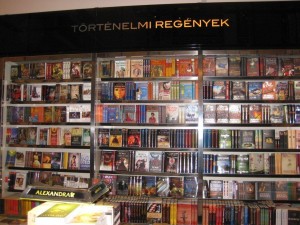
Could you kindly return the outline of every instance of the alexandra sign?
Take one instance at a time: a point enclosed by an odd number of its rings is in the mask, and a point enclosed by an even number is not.
[[[216,19],[196,19],[174,20],[159,20],[155,21],[135,22],[131,22],[109,23],[111,22],[92,24],[88,24],[72,25],[73,32],[88,32],[109,31],[120,30],[124,31],[128,30],[157,29],[179,29],[202,28],[211,28],[230,27],[230,23],[229,19],[220,19],[214,18]]]

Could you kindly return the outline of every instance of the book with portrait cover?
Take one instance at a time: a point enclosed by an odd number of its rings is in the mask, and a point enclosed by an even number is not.
[[[31,166],[33,168],[41,168],[42,162],[42,152],[34,152],[31,159],[30,158],[31,162],[29,162],[29,166]]]
[[[27,172],[16,172],[14,184],[14,190],[25,190],[27,182]]]
[[[177,59],[176,60],[176,67],[177,75],[180,76],[193,76],[197,75],[198,71],[198,59],[196,58],[188,58],[190,59],[184,58],[179,58]]]
[[[141,130],[139,129],[128,129],[127,134],[127,146],[130,147],[141,147]]]
[[[114,83],[113,84],[113,100],[125,100],[126,94],[126,87],[125,82],[116,82]]]
[[[171,82],[169,81],[162,81],[164,82],[159,82],[158,85],[158,100],[171,100]]]
[[[158,129],[157,132],[157,147],[160,148],[170,148],[170,130],[166,129]]]
[[[164,59],[151,59],[150,64],[150,69],[151,77],[161,77],[166,76],[166,60]]]
[[[129,166],[131,162],[130,151],[124,150],[119,150],[121,151],[116,151],[115,156],[115,170],[118,171],[129,171]]]
[[[136,106],[134,105],[123,105],[121,109],[122,113],[122,119],[123,123],[136,123]]]
[[[262,99],[262,82],[256,81],[258,82],[250,82],[249,80],[248,85],[248,99],[251,100],[258,100]]]
[[[160,123],[159,118],[160,118],[159,115],[159,106],[155,105],[146,105],[146,123],[152,124],[156,124]]]
[[[202,66],[203,76],[215,76],[216,72],[216,60],[214,56],[204,56],[202,62]]]
[[[115,151],[105,150],[107,151],[102,151],[100,157],[100,170],[105,171],[114,171],[115,167]]]
[[[102,181],[106,184],[109,189],[109,195],[114,195],[112,196],[116,195],[116,187],[117,175],[103,174],[100,175]]]
[[[81,70],[82,74],[82,78],[85,79],[90,79],[92,78],[94,74],[94,70],[93,68],[94,66],[92,61],[82,61],[81,64],[82,72]]]
[[[149,154],[149,172],[162,172],[163,170],[163,157],[164,155],[162,151],[150,151]]]
[[[144,67],[144,60],[142,59],[136,59],[132,58],[130,61],[130,70],[131,74],[130,72],[132,78],[142,77],[144,76],[143,71],[144,73],[143,65]]]
[[[228,76],[228,57],[224,56],[217,56],[216,59],[216,76]]]
[[[145,172],[149,171],[149,152],[145,151],[135,151],[135,164],[134,162],[135,167],[135,171],[141,172]]]
[[[278,76],[278,62],[277,57],[265,57],[264,62],[264,75],[267,76]]]
[[[80,166],[80,153],[73,153],[69,152],[68,155],[68,164],[67,168],[71,170],[78,170]]]

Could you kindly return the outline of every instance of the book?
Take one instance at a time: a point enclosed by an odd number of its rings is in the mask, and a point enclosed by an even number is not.
[[[300,100],[300,81],[294,81],[294,96],[295,100]]]
[[[123,106],[122,107],[122,119],[123,123],[136,123],[136,106],[134,105],[125,105]]]
[[[168,173],[178,173],[179,169],[179,153],[177,152],[165,152],[165,156],[164,169],[165,167],[164,171]]]
[[[262,121],[262,105],[258,104],[252,104],[254,105],[249,105],[249,123],[261,123]]]
[[[151,99],[149,95],[151,92],[151,90],[149,90],[149,84],[145,82],[137,82],[135,83],[136,87],[136,91],[135,96],[136,94],[136,100],[147,100]]]
[[[197,58],[188,58],[190,59],[184,58],[179,58],[177,59],[176,60],[176,67],[177,75],[180,76],[193,76],[197,74],[198,67],[198,63]]]
[[[59,127],[50,127],[48,131],[48,143],[46,144],[50,145],[55,146],[61,145],[60,144],[61,131]]]
[[[204,56],[202,62],[202,66],[203,76],[215,76],[216,72],[216,60],[214,56]]]
[[[85,101],[90,101],[91,99],[91,90],[92,86],[91,88],[91,83],[83,83],[82,88],[82,100]]]
[[[47,169],[51,168],[52,154],[51,152],[43,152],[42,155],[42,166],[40,167],[44,168],[48,168]]]
[[[260,66],[259,65],[259,57],[254,57],[256,56],[252,57],[246,58],[246,75],[249,76],[259,76],[260,74],[260,69],[259,71]]]
[[[11,151],[7,153],[9,155],[10,153],[10,156],[15,155],[14,165],[11,166],[20,167],[24,167],[25,165],[25,152],[19,151],[13,152]],[[9,160],[8,157],[7,160]],[[13,159],[10,160],[13,161]],[[8,161],[7,163],[9,163]]]
[[[229,105],[227,104],[219,104],[217,105],[216,106],[216,123],[228,123],[229,121]]]
[[[257,187],[258,185],[257,192],[258,196],[257,197],[258,200],[272,200],[274,198],[273,193],[274,192],[273,187],[273,182],[267,181],[259,181]]]
[[[156,196],[156,177],[154,176],[143,176],[142,179],[142,195],[145,196]]]
[[[144,64],[143,66],[144,60],[142,59],[131,59],[130,64],[130,71],[131,77],[135,78],[139,77],[143,77],[144,76],[143,72],[144,72],[143,68]]]
[[[250,153],[249,156],[249,173],[256,174],[263,174],[264,172],[264,154],[262,153]]]
[[[139,129],[128,129],[127,134],[127,146],[130,147],[141,147],[141,130]]]
[[[284,123],[284,106],[282,105],[271,104],[270,107],[270,121],[272,124],[279,123]]]
[[[276,98],[276,89],[275,91],[276,85],[276,81],[264,81],[262,85],[262,99],[265,100],[275,100]]]
[[[131,162],[130,158],[130,152],[126,150],[119,150],[121,151],[116,151],[115,156],[115,170],[118,171],[129,171],[129,166]]]
[[[122,147],[122,129],[112,129],[110,130],[109,143],[109,147]]]
[[[278,100],[288,100],[289,96],[289,92],[288,81],[276,81],[275,86],[276,84],[275,89],[276,94],[275,99]]]
[[[8,168],[14,166],[15,166],[16,156],[16,150],[13,150],[11,149],[6,151],[6,155],[5,166]]]
[[[294,76],[294,65],[293,58],[282,58],[281,61],[281,67],[282,75],[285,76]]]
[[[262,135],[262,145],[263,149],[274,149],[275,147],[275,130],[263,130]]]
[[[239,56],[229,56],[228,61],[228,70],[229,76],[241,76],[241,57]]]
[[[236,162],[236,173],[241,174],[245,174],[249,173],[249,155],[245,154],[241,155],[237,155]]]
[[[30,100],[33,101],[42,101],[43,96],[42,91],[42,85],[36,84],[34,84],[30,86]]]
[[[98,146],[103,147],[108,147],[109,145],[110,133],[109,129],[99,129],[98,131],[98,135],[97,142]]]
[[[151,77],[162,77],[166,75],[166,60],[164,59],[151,59],[150,64],[150,69]]]
[[[90,153],[88,152],[81,152],[80,155],[79,169],[82,170],[90,170]]]
[[[197,177],[193,177],[185,176],[184,179],[184,183],[183,181],[184,187],[184,197],[190,198],[194,198],[198,196],[198,190],[199,190],[198,186],[199,184],[198,179]]]
[[[71,146],[82,146],[82,142],[83,128],[79,127],[72,127],[70,131],[71,131]]]
[[[278,200],[288,200],[288,181],[275,181],[275,186],[274,188],[275,198],[273,199]]]
[[[70,78],[73,79],[80,78],[82,77],[81,70],[81,62],[79,61],[72,61],[71,63],[71,67]]]
[[[199,109],[197,105],[185,105],[184,110],[184,117],[185,117],[184,119],[185,123],[189,124],[194,123],[198,123],[199,111]]]
[[[42,213],[36,216],[35,221],[36,219],[36,223],[53,223],[51,224],[60,223],[58,224],[66,223],[70,222],[73,217],[77,214],[77,210],[75,209],[80,209],[80,204],[74,203],[56,203],[56,204],[52,206]]]
[[[68,169],[73,170],[78,170],[80,165],[80,153],[73,153],[69,152],[68,155]]]
[[[169,190],[170,188],[169,195],[171,197],[183,197],[184,193],[184,177],[178,177],[174,176],[169,178]]]
[[[31,158],[32,161],[29,166],[31,166],[33,168],[41,168],[42,162],[42,152],[34,152],[32,156],[32,160]]]
[[[179,123],[179,105],[166,105],[166,123],[175,123],[175,124]]]
[[[220,129],[218,133],[219,133],[218,136],[219,144],[219,148],[226,148],[230,149],[232,146],[232,134],[231,130],[224,129]]]
[[[63,63],[61,62],[54,62],[56,63],[52,63],[51,79],[57,79],[59,80],[63,78]]]
[[[209,180],[209,197],[213,199],[222,199],[223,195],[223,181],[221,180]]]
[[[218,155],[217,156],[217,160],[216,164],[217,168],[217,173],[222,174],[229,174],[231,171],[231,159],[230,155],[224,154],[226,155],[220,154]]]
[[[130,68],[128,67],[127,60],[125,59],[121,59],[119,60],[115,60],[114,71],[114,77],[117,78],[122,78],[126,77],[126,74],[128,74],[128,69],[130,72]]]
[[[243,199],[246,200],[255,200],[256,187],[255,182],[249,181],[243,181]]]
[[[216,76],[228,76],[228,57],[224,56],[217,56],[216,59]]]
[[[182,100],[191,100],[195,99],[195,82],[191,81],[180,81],[179,86],[179,99]]]
[[[128,195],[129,183],[129,176],[123,175],[118,175],[117,178],[117,182],[116,180],[117,185],[116,192],[117,195],[126,195],[124,196]]]
[[[168,197],[169,195],[169,177],[165,177],[157,176],[156,179],[156,188],[157,196],[160,197]]]
[[[214,123],[216,123],[216,105],[209,104],[205,104],[204,106],[203,104],[203,119],[205,124]]]
[[[135,151],[135,164],[134,162],[135,167],[135,171],[141,172],[145,172],[149,171],[149,152],[145,151]]]
[[[166,81],[162,82],[159,82],[158,85],[158,100],[171,100],[171,81]]]
[[[116,82],[118,83],[113,83],[113,99],[116,100],[125,100],[126,94],[126,89],[125,82]]]
[[[53,111],[53,123],[65,123],[67,120],[67,111],[66,106],[54,106]]]
[[[157,131],[157,147],[160,148],[170,148],[170,130],[164,129],[160,129],[158,130]]]
[[[82,86],[78,84],[71,84],[70,87],[70,100],[75,101],[81,100],[82,94]]]
[[[81,70],[82,74],[82,78],[85,79],[91,79],[94,75],[94,65],[92,61],[83,61],[81,62],[82,72]]]
[[[27,172],[16,172],[14,184],[14,190],[25,190],[27,182]]]
[[[264,75],[267,76],[278,76],[278,62],[277,57],[265,57],[264,62],[265,68]]]
[[[281,174],[297,174],[297,154],[291,153],[281,153],[281,161],[282,159],[281,166]]]
[[[102,181],[106,184],[109,189],[109,190],[108,194],[111,195],[115,196],[116,194],[116,187],[117,175],[101,174],[100,176]]]
[[[52,152],[51,155],[51,169],[61,169],[62,165],[62,153],[60,152]]]
[[[239,130],[238,136],[239,142],[238,147],[244,149],[254,149],[256,145],[255,140],[255,131],[253,130]]]
[[[230,104],[228,109],[229,123],[241,123],[241,105],[234,104]]]
[[[163,159],[164,155],[162,151],[150,151],[149,154],[149,172],[162,172],[163,170]]]
[[[31,111],[30,113],[29,122],[35,123],[40,122],[44,122],[44,107],[38,107],[32,106],[34,107],[30,107],[30,111]]]
[[[100,170],[107,171],[113,171],[115,168],[115,151],[105,150],[107,151],[102,151],[100,157]]]
[[[101,77],[105,78],[106,77],[112,77],[113,69],[112,71],[113,65],[112,67],[113,61],[111,60],[102,60],[104,61],[99,61],[98,64],[98,76]]]
[[[159,106],[153,105],[146,105],[146,122],[150,124],[156,124],[160,123],[159,118],[160,118],[159,115]]]
[[[226,82],[224,81],[215,81],[214,80],[212,89],[213,99],[225,99],[226,97]]]
[[[88,128],[83,128],[82,131],[82,146],[90,146],[91,138],[90,129]]]
[[[231,88],[231,92],[232,94],[231,99],[236,100],[242,100],[246,99],[246,82],[244,81],[232,81],[231,84],[232,85]]]
[[[255,82],[248,82],[248,99],[251,100],[258,100],[262,99],[262,82],[258,82],[259,81]]]

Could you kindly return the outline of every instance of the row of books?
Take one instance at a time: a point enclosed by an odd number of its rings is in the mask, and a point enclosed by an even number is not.
[[[191,105],[193,104],[185,105],[176,105],[172,104],[164,105],[117,105],[114,104],[110,105],[96,105],[96,122],[103,123],[130,123],[139,124],[143,123],[148,124],[161,124],[168,123],[177,124],[194,123],[198,123],[199,110],[197,105]]]
[[[41,123],[39,124],[46,123],[89,123],[91,120],[91,104],[74,104],[76,105],[58,106],[11,106],[7,107],[7,122],[14,124],[24,124]]]
[[[203,107],[203,115],[204,123],[209,124],[232,123],[245,124],[249,123],[256,124],[295,124],[300,123],[300,105],[295,105],[263,104],[215,104],[217,105],[209,104],[205,104]]]
[[[147,129],[149,128],[141,129],[118,129],[114,128],[108,129],[99,128],[97,133],[98,137],[98,147],[137,147],[160,148],[198,148],[198,129]]]
[[[110,188],[110,192],[109,194],[113,196],[117,195],[126,196],[149,196],[166,197],[181,197],[194,198],[198,196],[198,178],[191,176],[153,176],[141,176],[117,175],[107,174],[101,173],[101,180],[107,184]]]
[[[117,196],[115,197],[111,197],[107,199],[108,203],[113,202],[120,202],[121,208],[121,219],[120,217],[122,223],[142,223],[153,224],[160,223],[174,225],[198,225],[198,216],[197,201],[195,200],[162,199],[162,201],[152,202],[147,199],[141,198],[135,198],[129,197]]]
[[[39,79],[44,80],[59,79],[70,79],[79,78],[90,79],[94,76],[93,61],[83,61],[79,60],[77,61],[70,61],[48,62],[41,62],[23,63],[11,66],[10,75],[11,80],[22,79],[26,80],[29,79]]]
[[[226,199],[249,200],[296,200],[294,201],[300,200],[300,183],[293,181],[248,181],[226,180],[214,180],[205,180],[203,188],[206,192],[202,193],[204,198],[219,199]]]
[[[55,84],[51,85],[41,84],[12,84],[7,86],[7,100],[10,100],[12,102],[63,102],[86,101],[91,101],[91,83],[84,83],[82,84]]]
[[[216,81],[204,81],[203,86],[203,99],[231,100],[300,100],[300,81],[286,81],[282,80],[278,81],[274,80],[260,81],[229,81],[220,80]]]
[[[80,170],[90,170],[90,156],[89,152],[74,153],[68,152],[52,152],[30,151],[20,151],[11,149],[7,151],[6,159],[5,162],[5,166],[8,168],[13,167],[22,168],[26,167],[31,168],[39,168],[59,170],[59,169]]]
[[[299,130],[278,130],[275,137],[275,129],[264,129],[248,130],[226,129],[203,129],[203,147],[206,148],[231,149],[299,149],[300,147],[299,143],[300,137],[299,138],[300,132]]]
[[[193,100],[198,99],[198,81],[160,81],[138,82],[129,81],[127,82],[102,82],[96,86],[96,95],[99,100]]]
[[[271,56],[255,55],[251,56],[233,55],[205,55],[202,60],[203,68],[203,76],[296,76],[300,75],[300,58],[296,57],[289,57],[289,58],[278,56]]]
[[[123,78],[154,77],[165,77],[188,76],[198,76],[198,58],[177,58],[171,57],[169,58],[154,58],[150,59],[136,58],[117,58],[109,60],[99,60],[98,65],[98,73],[99,77],[104,78],[108,78],[112,77],[119,78]]]
[[[12,128],[6,128],[6,144],[13,146],[29,146],[27,145],[39,146],[90,146],[90,128],[74,127],[63,128],[59,127],[52,127],[48,128],[44,127],[14,127]]]
[[[244,225],[255,224],[266,225],[270,224],[275,225],[285,225],[283,224],[294,225],[299,224],[300,220],[300,210],[298,205],[284,204],[275,203],[271,201],[250,202],[242,201],[235,201],[213,200],[205,200],[203,204],[203,212],[202,223],[203,225],[234,224],[238,221],[238,224]]]
[[[26,217],[28,211],[41,204],[42,204],[42,201],[38,201],[21,199],[13,199],[7,198],[2,200],[5,202],[2,204],[4,208],[4,212],[2,214],[9,216],[15,215],[16,216]],[[3,223],[7,221],[1,220],[0,222]]]
[[[151,151],[143,151],[121,150],[116,151],[110,150],[103,150],[100,155],[100,171],[118,171],[141,172],[145,172],[162,173],[162,172],[179,174],[186,173],[197,173],[198,165],[198,152],[173,152]]]
[[[239,155],[234,154],[230,155],[226,154],[203,154],[203,172],[206,174],[281,174],[285,175],[290,174],[295,175],[300,174],[300,154],[290,153],[252,153]]]
[[[28,185],[35,186],[53,186],[69,188],[79,188],[84,189],[88,188],[89,184],[89,178],[81,176],[68,174],[60,174],[52,172],[46,171],[34,171],[36,172],[30,171],[19,171],[15,172],[10,171],[8,178],[9,178],[8,189],[9,192],[19,191],[23,191]]]

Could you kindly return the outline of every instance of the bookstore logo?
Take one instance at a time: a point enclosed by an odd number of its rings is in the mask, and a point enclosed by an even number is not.
[[[162,29],[181,29],[204,28],[215,28],[230,27],[230,23],[229,19],[219,19],[190,19],[180,20],[182,19],[174,20],[158,20],[154,21],[134,22],[123,22],[113,23],[109,22],[105,23],[89,24],[71,25],[71,27],[74,33],[94,32],[103,31],[116,31],[139,30]]]

